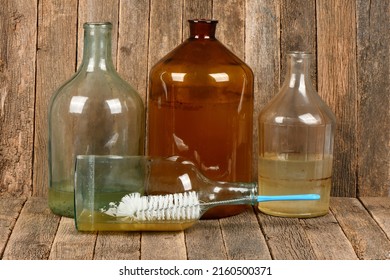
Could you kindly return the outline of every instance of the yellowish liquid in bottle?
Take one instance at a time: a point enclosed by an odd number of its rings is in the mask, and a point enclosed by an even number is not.
[[[53,183],[52,187],[49,190],[49,205],[51,209],[54,214],[60,215],[73,218],[74,216],[74,197],[73,186],[70,181],[66,183],[61,183],[57,184]]]
[[[142,221],[138,222],[126,220],[126,218],[116,218],[100,212],[91,212],[85,209],[77,218],[77,229],[80,231],[180,231],[188,228],[193,225],[197,221],[176,221],[168,222],[170,221],[154,222]]]
[[[313,193],[321,195],[321,199],[317,201],[279,201],[259,203],[258,209],[264,213],[276,216],[306,218],[319,216],[327,214],[329,210],[329,201],[331,186],[332,156],[322,157],[318,155],[312,155],[305,159],[289,154],[287,156],[267,154],[263,157],[259,157],[258,166],[259,195],[275,195],[298,194]]]

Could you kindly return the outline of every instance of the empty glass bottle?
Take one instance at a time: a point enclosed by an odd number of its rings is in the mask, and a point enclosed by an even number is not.
[[[288,71],[285,81],[280,91],[265,107],[260,113],[258,118],[259,134],[258,178],[260,195],[267,195],[311,193],[321,194],[321,199],[317,201],[291,201],[269,202],[259,204],[258,209],[265,213],[278,216],[295,217],[313,217],[328,214],[331,185],[333,150],[333,143],[336,120],[333,113],[316,92],[310,79],[310,54],[305,52],[292,52],[287,55]]]
[[[70,217],[74,216],[74,175],[75,157],[79,154],[112,155],[143,155],[144,128],[144,107],[143,102],[138,93],[117,74],[111,58],[111,33],[112,27],[111,23],[84,23],[84,50],[82,63],[76,74],[53,94],[49,110],[49,205],[53,213]]]
[[[178,155],[194,162],[203,174],[213,180],[234,182],[238,181],[247,182],[252,181],[253,95],[253,74],[250,68],[216,39],[215,34],[217,20],[205,20],[189,20],[190,28],[190,37],[158,62],[151,70],[150,77],[148,107],[148,128],[147,151],[148,155],[165,157],[174,155]],[[244,206],[227,206],[213,209],[206,213],[202,218],[220,218],[236,214],[244,210]]]

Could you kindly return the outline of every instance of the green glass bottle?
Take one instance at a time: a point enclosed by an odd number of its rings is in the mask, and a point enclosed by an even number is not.
[[[74,217],[74,171],[75,159],[77,155],[139,155],[144,153],[144,104],[138,93],[117,74],[111,55],[111,41],[112,23],[84,23],[84,40],[83,61],[77,72],[72,78],[59,88],[52,98],[49,109],[49,205],[53,213],[70,217]]]

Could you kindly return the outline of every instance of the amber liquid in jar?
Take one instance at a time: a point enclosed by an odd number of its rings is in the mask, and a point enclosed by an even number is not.
[[[252,112],[252,101],[249,97],[241,99],[232,92],[231,97],[222,94],[218,104],[207,99],[194,101],[189,97],[187,102],[160,102],[156,100],[150,100],[149,115],[149,155],[179,155],[195,163],[203,174],[211,179],[219,181],[237,181],[246,182],[251,181],[252,172],[251,163],[251,150],[247,148],[252,146],[252,116],[244,112]],[[246,206],[239,205],[226,207],[217,207],[208,211],[202,218],[221,216],[231,216],[241,211]],[[241,109],[242,114],[238,113]]]

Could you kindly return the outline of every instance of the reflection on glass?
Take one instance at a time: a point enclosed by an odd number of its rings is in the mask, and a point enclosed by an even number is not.
[[[171,73],[171,76],[173,81],[182,82],[184,81],[184,76],[185,78],[186,73]]]
[[[210,75],[210,76],[214,78],[216,82],[225,82],[229,81],[229,77],[228,74],[224,73],[213,73],[208,75]]]
[[[181,175],[178,177],[181,182],[182,182],[183,188],[186,191],[188,191],[192,189],[191,179],[190,178],[188,174],[189,173],[184,173],[186,174]]]
[[[110,109],[112,115],[113,114],[118,114],[122,113],[122,106],[120,100],[116,98],[117,99],[106,100],[106,102]]]
[[[71,99],[69,108],[69,112],[72,113],[81,114],[83,110],[85,104],[88,99],[88,97],[82,96],[73,96]]]
[[[320,120],[317,120],[311,113],[307,113],[299,116],[298,117],[303,123],[308,124],[316,124],[320,122]]]
[[[173,138],[177,148],[180,151],[188,151],[189,149],[188,145],[185,144],[183,140],[174,134],[173,133]]]

